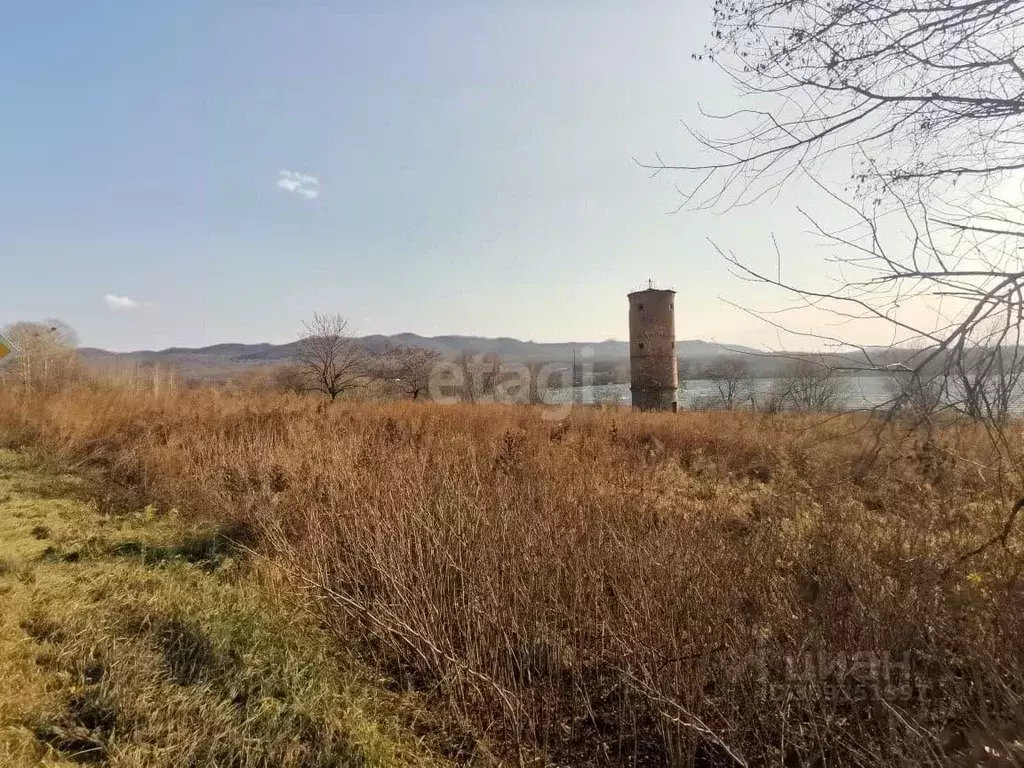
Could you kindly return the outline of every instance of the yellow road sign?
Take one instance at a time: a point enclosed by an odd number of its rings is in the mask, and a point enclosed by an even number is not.
[[[8,339],[1,334],[0,335],[0,365],[12,358],[17,354],[18,350],[16,346]]]

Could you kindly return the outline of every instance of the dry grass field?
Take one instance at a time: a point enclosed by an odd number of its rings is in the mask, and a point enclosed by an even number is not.
[[[234,396],[212,390],[148,395],[108,386],[71,390],[35,400],[0,394],[0,440],[100,484],[99,513],[149,506],[157,518],[228,527],[293,589],[342,647],[438,715],[432,738],[455,761],[488,764],[744,766],[1024,765],[1024,590],[1024,535],[1014,529],[1004,540],[969,555],[1001,530],[1022,488],[992,460],[984,434],[970,426],[947,426],[930,438],[891,430],[879,442],[867,418],[727,413],[641,414],[581,408],[556,423],[532,407],[336,403],[280,395]],[[201,734],[221,726],[197,717]]]
[[[383,766],[428,764],[414,740],[402,734],[399,708],[380,695],[376,681],[340,654],[329,636],[311,620],[274,598],[277,591],[233,551],[219,526],[207,522],[192,525],[148,510],[112,515],[83,500],[91,491],[78,477],[42,471],[22,456],[0,450],[0,724],[0,764],[6,768],[95,764],[125,768],[197,766]]]

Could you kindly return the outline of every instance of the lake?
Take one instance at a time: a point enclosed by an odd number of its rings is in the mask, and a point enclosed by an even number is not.
[[[891,400],[888,376],[870,376],[844,377],[841,381],[841,404],[843,410],[856,410],[877,407]],[[570,387],[550,390],[549,398],[552,403],[576,402],[627,406],[631,405],[630,384],[608,384],[585,387]],[[678,392],[679,409],[691,408],[698,402],[719,398],[716,383],[711,380],[687,380]],[[772,391],[775,379],[764,378],[753,381],[758,401],[762,400]]]

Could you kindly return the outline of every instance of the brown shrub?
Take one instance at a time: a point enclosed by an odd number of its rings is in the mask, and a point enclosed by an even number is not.
[[[314,595],[341,641],[358,646],[400,684],[422,689],[436,705],[510,754],[545,756],[562,764],[803,765],[958,764],[979,746],[977,734],[1016,733],[981,745],[1010,752],[1020,733],[1024,643],[1018,534],[968,559],[961,557],[999,530],[1012,501],[979,431],[961,425],[938,432],[930,449],[944,459],[924,466],[912,434],[877,445],[867,416],[849,416],[816,423],[812,416],[715,413],[664,415],[581,409],[554,425],[530,407],[350,403],[323,408],[297,396],[224,397],[213,391],[189,391],[158,398],[114,390],[65,392],[49,399],[0,403],[0,435],[15,435],[66,463],[103,469],[107,478],[161,506],[255,527],[265,550]]]

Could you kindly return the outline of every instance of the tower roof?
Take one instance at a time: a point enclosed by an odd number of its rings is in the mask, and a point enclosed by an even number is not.
[[[641,289],[627,294],[628,299],[637,296],[648,295],[653,294],[657,295],[666,294],[676,294],[675,290],[671,289],[649,288]]]

